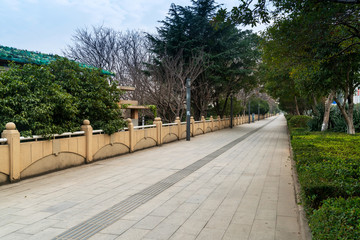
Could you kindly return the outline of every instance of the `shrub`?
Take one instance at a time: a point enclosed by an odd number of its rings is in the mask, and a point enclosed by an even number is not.
[[[310,116],[302,115],[298,115],[291,117],[291,119],[289,121],[289,127],[292,128],[308,128],[308,123],[311,118]]]
[[[294,157],[299,175],[299,180],[301,184],[304,197],[304,201],[310,210],[318,208],[323,200],[334,197],[341,197],[360,196],[360,146],[360,141],[359,137],[345,134],[333,133],[314,133],[306,135],[293,135],[292,141],[292,145],[294,153]]]
[[[290,114],[286,114],[285,117],[288,122],[294,115]]]
[[[22,66],[11,64],[9,70],[0,73],[0,132],[4,129],[6,123],[11,121],[15,123],[22,136],[37,135],[43,135],[47,136],[52,134],[79,130],[84,119],[89,119],[92,126],[96,129],[102,128],[106,133],[112,133],[124,126],[124,122],[121,118],[121,112],[117,103],[119,102],[121,92],[117,89],[115,84],[109,84],[106,78],[100,75],[100,70],[81,68],[77,63],[64,59],[59,59],[46,66],[39,66],[30,64],[26,64]]]
[[[358,197],[345,199],[341,197],[337,199],[329,199],[323,202],[322,207],[317,210],[316,209],[310,219],[310,224],[314,240],[319,239],[323,240],[344,239],[359,239],[360,233],[360,198]]]
[[[347,132],[347,127],[346,122],[343,117],[338,107],[336,106],[332,106],[330,111],[329,120],[329,125],[328,129],[329,131],[340,132]],[[324,106],[321,104],[317,106],[317,108],[318,114],[315,114],[308,124],[310,128],[311,131],[320,131],[322,125],[324,113]],[[360,132],[360,104],[356,104],[354,107],[353,119],[356,132]]]

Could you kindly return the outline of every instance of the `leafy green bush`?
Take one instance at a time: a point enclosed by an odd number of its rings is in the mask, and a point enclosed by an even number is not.
[[[359,134],[353,135],[349,135],[344,133],[326,132],[310,132],[304,133],[295,129],[296,134],[292,134],[292,144],[299,180],[301,187],[302,198],[310,220],[310,226],[314,235],[314,239],[353,239],[359,232],[360,225],[354,226],[352,212],[360,220],[360,208],[359,204],[360,190],[360,141]],[[354,207],[349,210],[351,205],[343,204],[347,200],[339,200],[339,203],[334,200],[328,199],[349,199],[349,201],[354,201],[351,199],[357,199]],[[348,235],[343,235],[344,229],[350,229]],[[332,214],[336,209],[336,213]]]
[[[286,114],[285,117],[288,122],[294,115],[290,114]]]
[[[52,134],[79,130],[84,119],[89,119],[94,129],[103,129],[108,133],[112,133],[124,126],[124,122],[121,118],[121,112],[117,103],[119,101],[121,92],[117,89],[115,84],[109,84],[106,78],[100,75],[100,70],[81,68],[77,63],[64,59],[59,59],[46,66],[39,66],[31,64],[26,64],[22,66],[11,64],[9,70],[0,72],[0,131],[4,130],[6,122],[14,122],[22,136],[37,135],[43,135],[48,136]]]
[[[310,116],[302,115],[296,115],[291,118],[288,123],[290,128],[306,128],[308,127],[307,123],[308,125],[309,120],[311,120],[311,118]]]
[[[329,131],[340,132],[347,132],[347,127],[346,122],[343,117],[338,107],[336,106],[332,106],[330,111],[329,120],[329,125],[328,129]],[[320,131],[321,129],[322,124],[324,115],[324,107],[321,103],[317,107],[317,114],[314,114],[313,118],[309,121],[308,125],[309,125],[311,131]],[[360,104],[356,104],[354,107],[353,119],[355,127],[355,132],[360,132]]]
[[[294,153],[294,159],[297,165],[297,169],[299,174],[299,180],[302,186],[304,196],[304,200],[307,206],[312,209],[318,208],[323,200],[332,197],[341,197],[360,196],[360,140],[358,135],[354,136],[345,134],[335,133],[313,133],[305,135],[294,135],[292,139],[292,145]]]
[[[358,197],[345,199],[343,198],[333,199],[329,199],[323,202],[323,205],[317,211],[316,209],[310,219],[310,224],[314,240],[319,239],[323,240],[344,239],[359,239],[360,233],[360,198]]]

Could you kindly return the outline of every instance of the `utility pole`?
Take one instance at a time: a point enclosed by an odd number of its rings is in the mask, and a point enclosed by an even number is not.
[[[186,83],[186,117],[186,141],[190,141],[190,126],[191,104],[190,106],[191,98],[191,82],[190,78],[187,78]]]
[[[258,103],[258,122],[260,119],[260,103]]]

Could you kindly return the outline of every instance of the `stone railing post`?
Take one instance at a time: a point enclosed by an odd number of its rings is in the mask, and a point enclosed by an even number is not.
[[[181,138],[181,122],[179,117],[176,117],[175,123],[177,124],[178,132],[177,130],[178,136],[178,140],[182,139]]]
[[[219,115],[217,116],[218,124],[218,129],[221,130],[221,119]]]
[[[154,120],[154,124],[156,125],[157,139],[157,145],[161,145],[162,143],[162,122],[160,117],[156,117]]]
[[[10,167],[9,172],[9,180],[12,182],[19,180],[20,180],[20,170],[21,172],[20,165],[20,134],[18,130],[16,130],[16,125],[12,122],[8,122],[5,127],[7,129],[2,132],[1,137],[7,139],[7,143],[9,147],[9,158],[10,162],[9,167]]]
[[[130,152],[134,152],[135,141],[134,130],[134,126],[131,119],[129,118],[125,121],[127,121],[127,123],[129,134],[129,150]]]
[[[203,132],[205,135],[206,131],[206,121],[204,116],[201,116],[201,119],[203,127]]]
[[[93,158],[92,147],[92,143],[93,129],[91,125],[89,120],[84,120],[83,123],[82,127],[81,125],[81,130],[85,132],[85,143],[86,159],[86,163],[88,163],[92,162]]]
[[[190,117],[191,131],[191,136],[194,137],[195,135],[195,121],[193,116]]]
[[[214,123],[213,116],[210,116],[211,126],[211,131],[214,131]]]

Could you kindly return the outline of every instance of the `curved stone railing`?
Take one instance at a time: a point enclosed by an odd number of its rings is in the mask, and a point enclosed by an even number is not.
[[[42,136],[21,137],[14,123],[8,123],[0,139],[0,183],[8,181],[16,181],[28,177],[83,164],[106,158],[115,156],[179,140],[186,138],[186,122],[181,122],[179,118],[176,118],[175,122],[163,124],[160,118],[155,118],[153,125],[139,126],[134,127],[130,119],[128,119],[128,127],[120,130],[112,135],[104,134],[103,130],[93,130],[88,119],[84,121],[80,131],[72,133],[54,134],[50,139]],[[191,116],[190,125],[190,132],[192,136],[208,133],[230,127],[230,118],[226,118],[222,119],[218,116],[215,120],[212,116],[207,121],[203,116],[200,121],[195,121]],[[237,116],[233,118],[233,126],[248,123],[248,116]],[[271,115],[259,117],[262,119]]]

